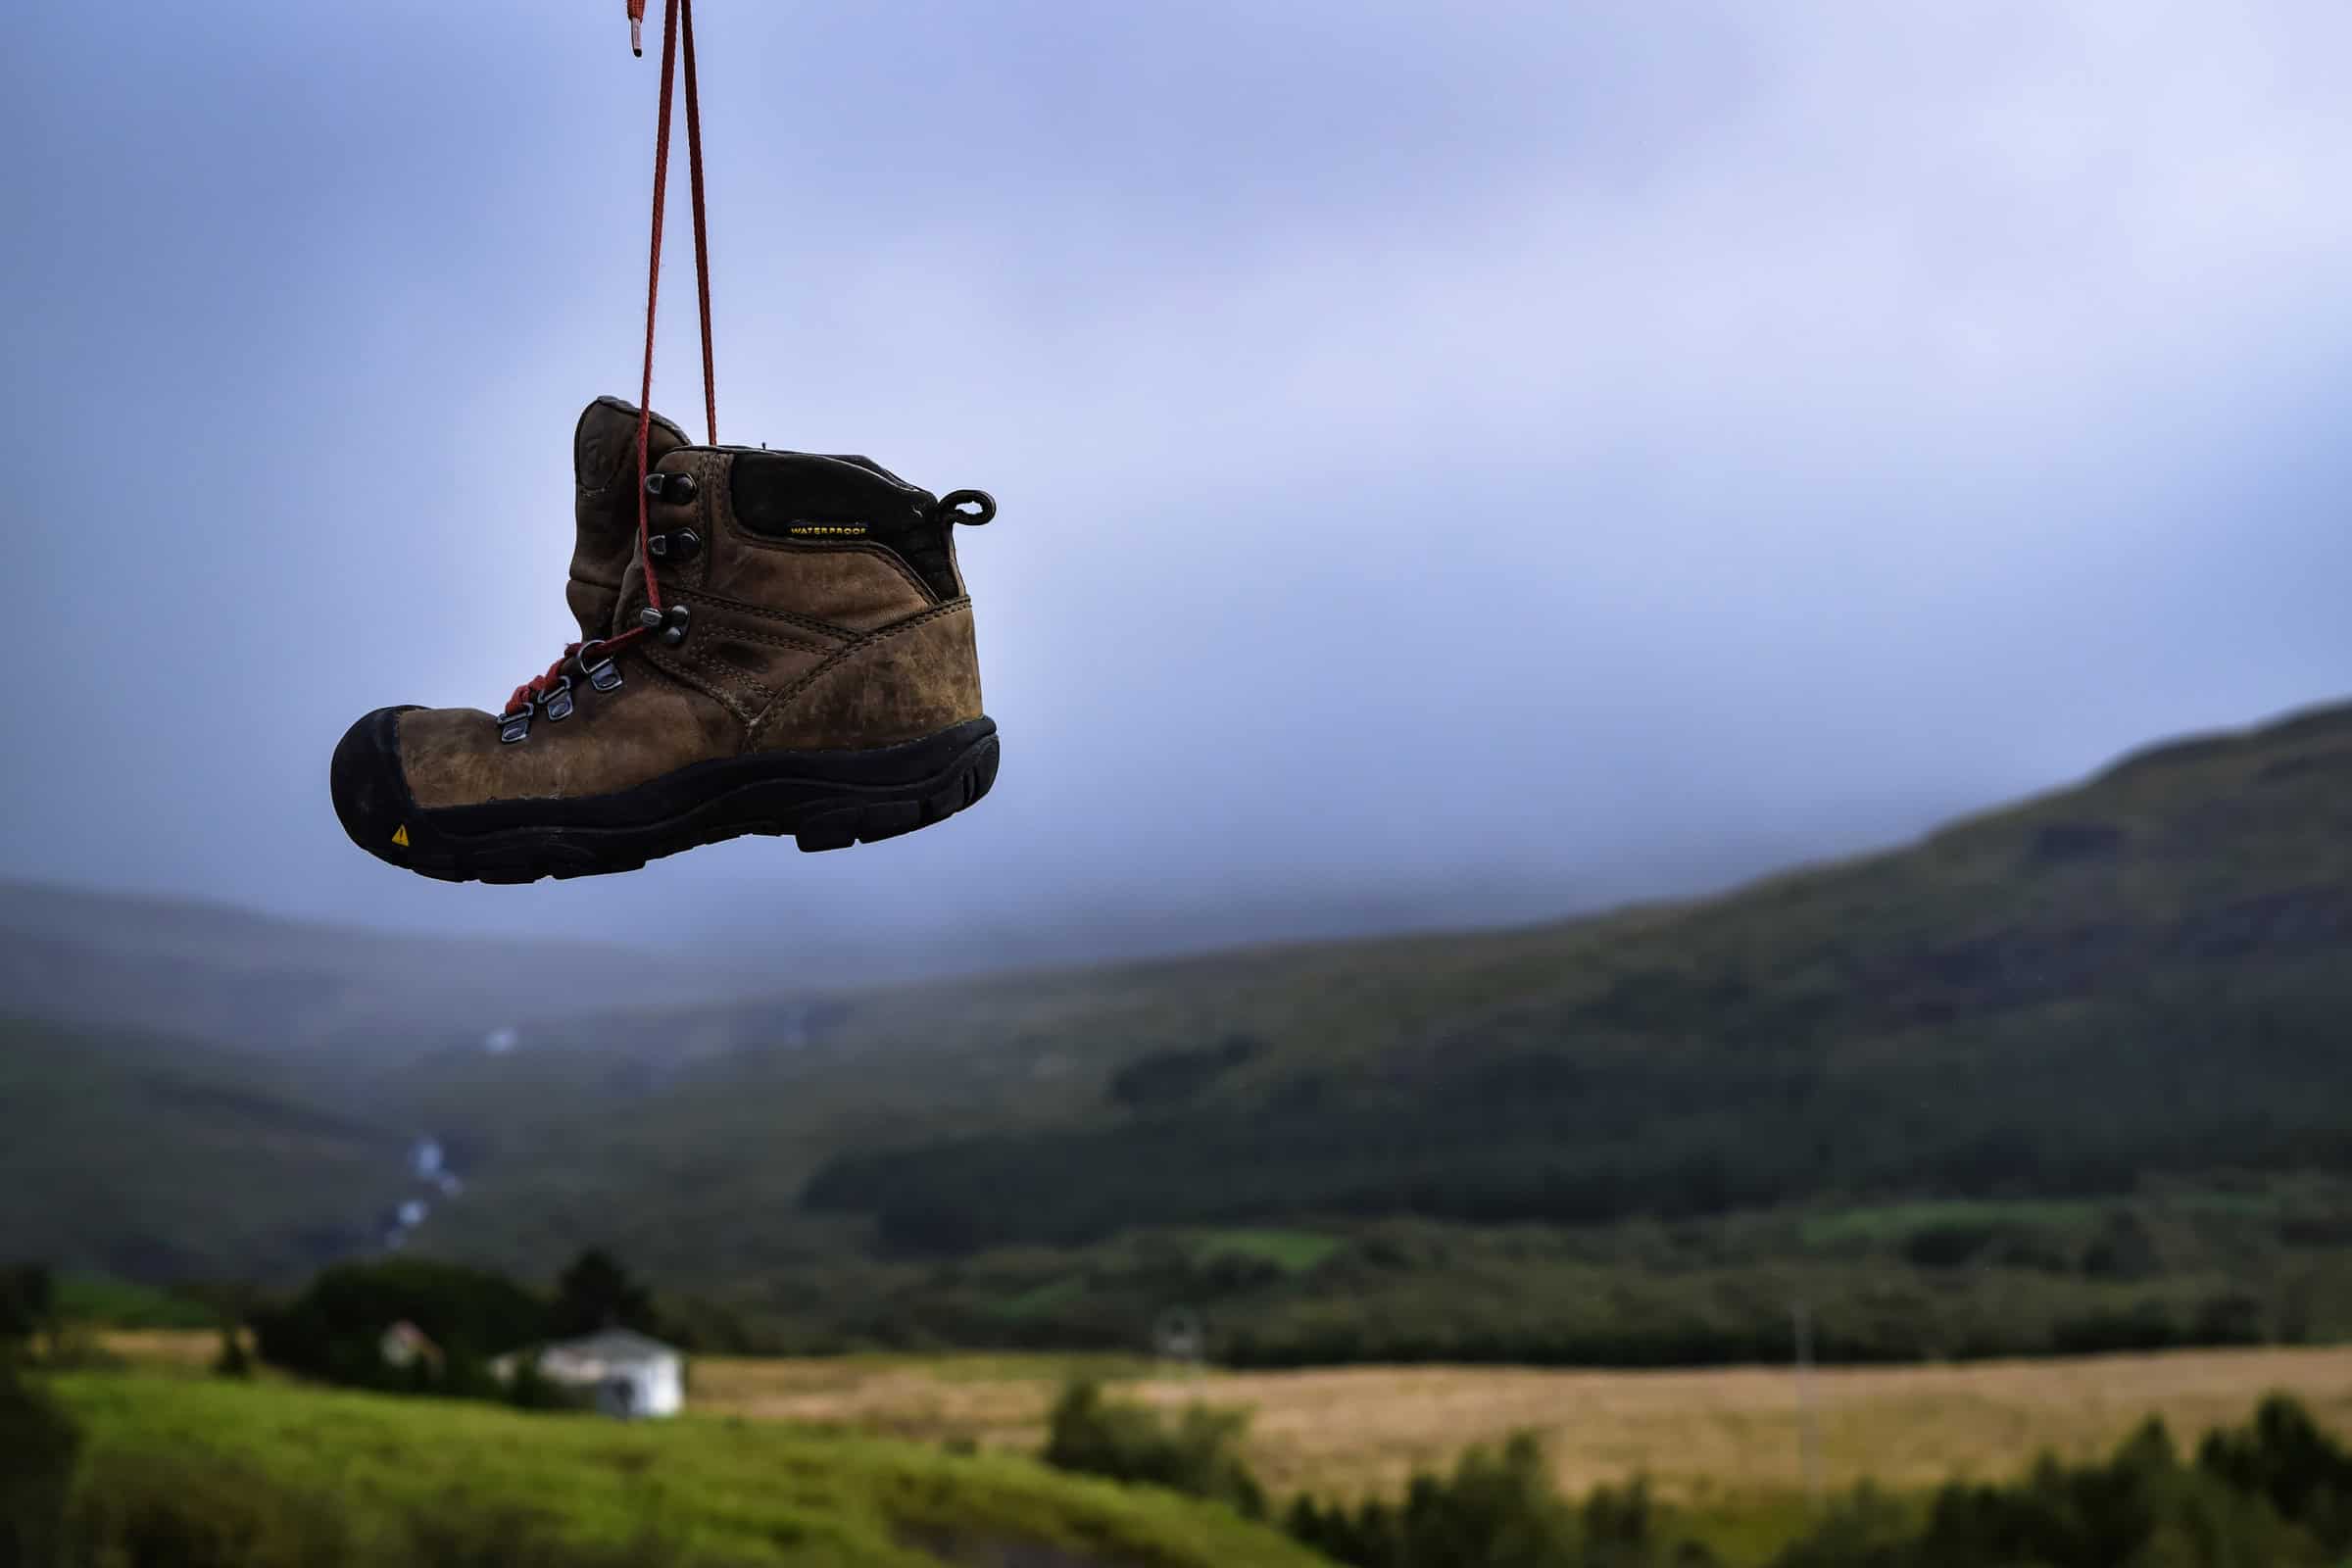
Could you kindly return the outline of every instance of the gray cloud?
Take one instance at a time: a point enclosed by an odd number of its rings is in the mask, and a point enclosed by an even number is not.
[[[7,174],[8,520],[24,632],[5,712],[0,871],[207,892],[270,906],[450,929],[598,926],[678,941],[715,932],[933,932],[942,903],[974,931],[1065,926],[1077,911],[1265,906],[1423,886],[1448,913],[1482,881],[1505,913],[1715,877],[1917,828],[1941,812],[2058,781],[2146,738],[2329,697],[2346,684],[2347,465],[2331,416],[2352,342],[2352,219],[2335,196],[2352,145],[2332,71],[2352,36],[2340,6],[2004,3],[1940,14],[1712,5],[1564,7],[903,5],[825,12],[710,2],[704,15],[723,437],[871,454],[928,486],[992,488],[1004,516],[964,542],[1006,772],[987,806],[945,829],[833,858],[737,843],[612,883],[513,890],[414,885],[347,848],[326,804],[324,758],[348,719],[385,701],[492,704],[563,641],[569,419],[594,393],[634,387],[654,65],[627,57],[615,8],[228,5],[136,23],[54,7],[19,21]],[[669,291],[657,402],[694,408],[691,292]]]

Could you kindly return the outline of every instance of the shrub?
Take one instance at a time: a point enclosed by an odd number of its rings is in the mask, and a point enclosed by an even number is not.
[[[2162,1425],[2151,1420],[2104,1461],[2071,1466],[2045,1456],[2018,1480],[2002,1485],[1948,1485],[1937,1493],[1920,1521],[1865,1487],[1832,1508],[1814,1530],[1776,1559],[1775,1568],[2109,1568],[2119,1565],[2175,1568],[2286,1568],[2335,1563],[2352,1541],[2352,1459],[2289,1398],[2268,1400],[2248,1428],[2210,1436],[2193,1466],[2183,1464]]]
[[[569,1387],[547,1379],[539,1364],[539,1347],[525,1348],[515,1355],[511,1375],[505,1379],[503,1392],[506,1402],[517,1408],[527,1410],[575,1410],[593,1408],[594,1391]]]
[[[55,1289],[53,1276],[46,1266],[34,1263],[20,1263],[0,1266],[0,1342],[28,1341],[37,1334],[55,1329]]]
[[[1961,1266],[1975,1260],[2003,1237],[2002,1228],[1984,1222],[1947,1222],[1922,1228],[1911,1233],[1902,1244],[1901,1252],[1906,1261],[1923,1268],[1948,1268]]]
[[[1832,1501],[1812,1530],[1775,1560],[1774,1568],[1905,1568],[1914,1561],[1918,1526],[1911,1513],[1866,1482],[1846,1496]]]
[[[1217,1077],[1266,1053],[1264,1042],[1237,1034],[1212,1047],[1164,1051],[1139,1058],[1118,1070],[1109,1082],[1112,1099],[1131,1108],[1146,1110],[1179,1104],[1199,1097]]]
[[[2339,1554],[2352,1549],[2352,1455],[2321,1429],[2300,1402],[2280,1394],[2265,1399],[2250,1425],[2241,1431],[2211,1433],[2199,1449],[2198,1467],[2240,1491],[2263,1498],[2283,1517],[2302,1523],[2325,1546]]]
[[[1172,1427],[1156,1412],[1143,1405],[1106,1400],[1098,1383],[1080,1380],[1066,1386],[1053,1409],[1044,1460],[1065,1470],[1161,1486],[1192,1495],[1226,1502],[1249,1517],[1262,1516],[1265,1496],[1237,1450],[1249,1422],[1248,1412],[1194,1404],[1183,1411]]]
[[[5,1361],[0,1361],[0,1568],[46,1568],[56,1555],[80,1438],[74,1424],[38,1386],[19,1376]]]
[[[251,1357],[244,1345],[242,1325],[230,1318],[220,1326],[220,1348],[211,1367],[215,1374],[223,1377],[242,1379],[252,1375]]]
[[[1294,1503],[1285,1524],[1299,1542],[1356,1568],[1417,1568],[1426,1563],[1450,1568],[1565,1568],[1578,1564],[1629,1564],[1649,1561],[1649,1521],[1646,1490],[1638,1485],[1622,1494],[1603,1490],[1588,1504],[1586,1530],[1580,1530],[1578,1516],[1558,1493],[1535,1437],[1520,1433],[1497,1451],[1474,1446],[1462,1455],[1449,1479],[1426,1474],[1415,1476],[1400,1506],[1374,1498],[1354,1508],[1324,1507],[1303,1496]],[[1596,1526],[1592,1554],[1580,1555],[1580,1542]]]
[[[543,1338],[548,1308],[538,1298],[498,1274],[420,1259],[398,1259],[385,1262],[338,1265],[321,1272],[302,1294],[281,1307],[255,1313],[254,1324],[263,1359],[320,1381],[394,1391],[496,1395],[484,1362],[494,1354]],[[387,1365],[380,1348],[383,1332],[401,1320],[413,1323],[436,1344],[443,1357],[437,1371],[423,1358],[406,1368]]]
[[[654,1307],[650,1290],[634,1279],[616,1259],[598,1248],[583,1251],[559,1278],[556,1298],[548,1313],[548,1332],[557,1339],[585,1336],[613,1325],[657,1337],[664,1331]]]

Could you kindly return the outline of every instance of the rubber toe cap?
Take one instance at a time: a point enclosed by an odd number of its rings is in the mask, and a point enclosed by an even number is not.
[[[353,724],[336,747],[330,766],[330,784],[336,813],[354,844],[391,864],[407,867],[412,863],[407,841],[414,806],[399,757],[397,723],[399,714],[416,710],[413,705],[375,710]]]

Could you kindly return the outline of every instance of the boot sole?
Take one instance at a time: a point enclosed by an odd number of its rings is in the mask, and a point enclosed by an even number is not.
[[[822,852],[896,837],[943,820],[985,797],[998,775],[1000,744],[995,721],[983,716],[904,744],[867,750],[761,753],[697,763],[615,794],[557,801],[515,801],[425,810],[415,807],[399,770],[392,721],[399,710],[384,710],[356,725],[337,752],[332,768],[338,811],[355,842],[388,862],[440,880],[519,883],[630,871],[662,857],[747,835],[791,836],[803,852]],[[404,829],[405,845],[394,843],[394,826]]]

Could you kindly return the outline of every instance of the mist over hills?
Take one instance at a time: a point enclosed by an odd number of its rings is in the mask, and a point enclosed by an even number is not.
[[[1879,809],[1838,825],[1788,825],[1774,833],[1719,833],[1663,843],[1647,840],[1597,853],[1567,872],[1467,856],[1443,875],[1389,871],[1301,875],[1292,868],[1238,869],[1201,887],[1169,887],[1143,876],[1118,892],[1073,891],[975,920],[956,887],[913,884],[915,894],[877,919],[748,921],[732,905],[693,933],[698,951],[748,967],[764,965],[778,987],[814,975],[833,985],[861,987],[1023,970],[1058,970],[1215,953],[1263,944],[1377,939],[1402,932],[1469,931],[1524,925],[1595,913],[1633,902],[1711,893],[1836,849],[1902,836],[1939,814],[1914,808]]]
[[[271,916],[219,904],[23,882],[0,882],[0,993],[8,1012],[66,1024],[168,1033],[261,1051],[400,1051],[416,1039],[451,1030],[474,1031],[521,1006],[586,1010],[645,1002],[684,1001],[754,982],[756,970],[613,941],[421,936]]]

